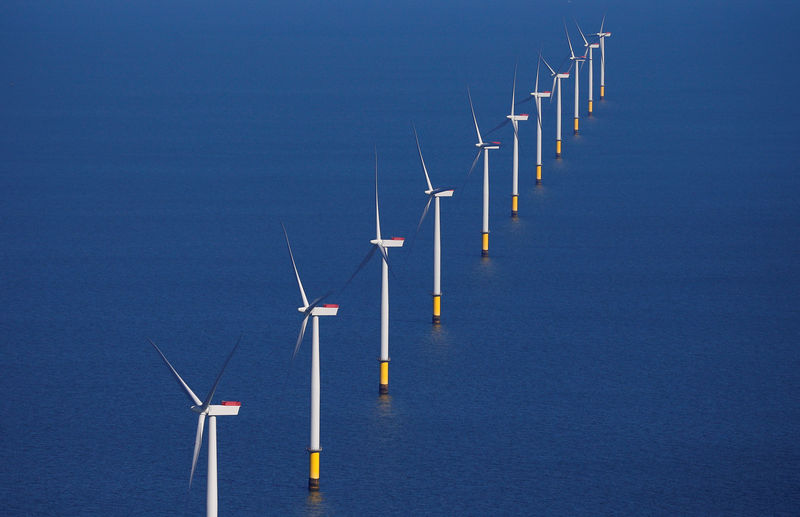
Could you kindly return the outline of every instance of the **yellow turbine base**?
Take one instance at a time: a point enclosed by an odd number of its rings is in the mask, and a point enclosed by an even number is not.
[[[604,97],[604,85],[601,85],[600,90],[600,98],[603,99]]]
[[[538,184],[542,183],[541,182],[542,173],[541,175],[542,167],[541,165],[537,165],[536,170],[536,183]]]
[[[516,216],[518,212],[518,196],[516,195],[512,195],[512,216]]]
[[[591,115],[593,110],[593,102],[594,101],[590,100],[588,102],[588,114]]]
[[[389,361],[380,361],[380,384],[388,386],[389,371],[388,366],[389,368]]]
[[[487,255],[488,257],[489,241],[489,236],[488,232],[484,232],[482,235],[482,256],[486,257]]]
[[[319,451],[310,452],[309,459],[309,484],[308,486],[309,490],[314,491],[319,490]]]
[[[561,140],[557,140],[556,145],[556,157],[560,157],[561,155]]]
[[[576,135],[579,131],[579,118],[575,117],[577,118],[574,118],[574,132]]]
[[[441,303],[441,295],[433,295],[433,323],[440,323]]]

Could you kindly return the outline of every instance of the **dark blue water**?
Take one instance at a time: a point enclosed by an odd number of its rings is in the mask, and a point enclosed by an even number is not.
[[[474,154],[474,133],[465,90],[470,85],[480,125],[489,129],[507,113],[514,62],[519,59],[519,92],[532,90],[537,50],[556,63],[566,54],[561,18],[575,18],[595,33],[606,7],[584,2],[430,5],[426,2],[325,4],[311,1],[287,4],[184,2],[4,3],[0,10],[0,268],[3,419],[0,428],[0,494],[7,515],[199,515],[205,507],[205,446],[191,492],[187,488],[196,417],[146,339],[154,339],[201,398],[241,332],[244,339],[220,385],[217,398],[244,402],[239,417],[218,420],[220,509],[222,515],[597,514],[791,515],[800,507],[800,228],[797,72],[786,66],[799,9],[793,2],[704,2],[693,6],[608,2],[607,94],[577,137],[570,134],[572,82],[565,82],[563,160],[553,160],[555,105],[544,104],[544,185],[534,187],[535,125],[521,123],[520,218],[510,220],[510,145],[492,155],[491,258],[480,259],[480,170],[443,207],[443,325],[430,326],[432,220],[427,220],[412,250],[393,251],[390,398],[378,399],[379,261],[375,261],[333,302],[341,305],[339,317],[322,319],[322,492],[309,497],[307,486],[309,338],[290,367],[300,302],[278,221],[285,221],[309,297],[341,284],[360,261],[373,235],[373,145],[379,150],[383,233],[411,237],[426,199],[410,126],[415,121],[434,184],[461,186]],[[497,136],[511,144],[509,127]]]

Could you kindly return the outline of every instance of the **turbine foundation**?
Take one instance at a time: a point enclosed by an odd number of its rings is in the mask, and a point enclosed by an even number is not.
[[[432,324],[440,324],[441,300],[441,295],[433,294],[433,309]]]
[[[319,457],[320,451],[316,450],[317,451],[309,450],[309,476],[308,487],[309,491],[319,491]]]
[[[561,141],[560,139],[556,141],[556,158],[560,158],[561,156]]]
[[[516,195],[512,195],[512,208],[511,213],[512,217],[516,217],[518,214],[518,196]]]
[[[380,360],[380,375],[379,394],[384,395],[388,394],[388,380],[389,376],[388,374],[389,360]]]
[[[489,233],[487,232],[483,232],[482,235],[482,249],[481,256],[484,257],[488,257],[489,253]]]
[[[537,164],[536,169],[536,184],[538,185],[542,183],[542,173],[541,175],[542,166]]]
[[[593,102],[594,101],[590,100],[588,102],[588,115],[591,116],[593,112]]]
[[[604,97],[604,85],[601,85],[600,88],[600,99],[603,99]]]
[[[576,136],[579,132],[579,119],[580,118],[576,117],[574,119],[574,134],[576,134]]]

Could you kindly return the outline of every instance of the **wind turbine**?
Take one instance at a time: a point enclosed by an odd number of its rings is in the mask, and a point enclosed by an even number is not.
[[[562,106],[561,97],[562,85],[561,80],[564,79],[569,78],[569,71],[562,73],[553,69],[546,60],[542,56],[542,60],[551,72],[551,76],[554,77],[554,88],[557,92],[557,113],[556,120],[557,118],[556,131],[556,157],[561,158],[561,141],[562,131],[561,127],[562,121]]]
[[[566,35],[570,50],[570,59],[574,65],[575,83],[574,102],[574,134],[578,134],[579,130],[579,79],[580,63],[585,61],[586,56],[575,56],[565,22],[564,26]]]
[[[593,110],[593,50],[599,48],[599,43],[589,43],[576,21],[576,25],[584,42],[584,46],[588,49],[588,61],[589,65],[588,76],[588,110],[587,112],[588,116],[592,116]]]
[[[441,255],[440,222],[440,197],[452,197],[454,193],[454,189],[434,188],[432,185],[429,176],[422,154],[416,129],[414,128],[415,137],[421,164],[425,177],[428,189],[424,192],[428,196],[428,200],[419,223],[418,228],[420,227],[429,209],[432,200],[434,204],[434,223],[433,290],[433,314],[432,321],[435,325],[440,323],[441,305]]]
[[[206,517],[216,517],[218,513],[217,458],[216,416],[237,416],[242,403],[233,401],[223,401],[218,405],[212,405],[211,400],[214,395],[222,375],[230,360],[239,345],[238,341],[225,361],[214,383],[205,400],[201,401],[189,387],[153,341],[149,340],[192,403],[191,410],[198,414],[198,421],[189,484],[190,488],[202,442],[206,416],[208,420],[208,463],[206,509]]]
[[[310,443],[308,448],[309,456],[309,474],[308,489],[312,491],[319,491],[319,455],[321,451],[320,442],[320,370],[319,347],[319,326],[318,317],[323,316],[336,316],[338,311],[338,305],[332,304],[321,304],[322,300],[327,297],[330,292],[316,299],[309,303],[302,285],[293,255],[286,230],[282,223],[283,229],[292,264],[297,281],[303,305],[296,309],[304,315],[292,357],[294,359],[302,342],[309,317],[312,321],[312,350],[311,373],[310,420]]]
[[[483,152],[484,160],[483,189],[483,208],[482,231],[482,257],[488,257],[489,224],[489,150],[495,150],[500,148],[500,142],[483,142],[476,118],[469,88],[467,90],[474,123],[476,130],[478,141],[475,145],[479,150],[474,160],[470,173],[475,166],[479,157]]]
[[[512,166],[512,208],[511,213],[512,217],[518,216],[518,121],[527,121],[529,117],[528,114],[523,113],[515,116],[515,89],[517,69],[515,64],[513,87],[512,88],[512,97],[510,114],[506,117],[511,121],[514,132],[513,157]]]
[[[388,248],[397,247],[402,247],[405,239],[401,237],[394,237],[385,240],[381,236],[378,197],[378,174],[377,151],[375,157],[375,197],[376,219],[376,237],[369,242],[375,246],[369,255],[376,249],[380,251],[382,257],[381,290],[381,318],[380,341],[380,375],[379,394],[383,395],[388,394],[389,341],[389,296],[388,273]]]
[[[537,156],[536,179],[536,184],[541,184],[542,154],[542,131],[541,98],[548,98],[552,95],[550,91],[538,92],[540,62],[537,62],[537,69],[535,87],[531,95],[535,100],[537,112]],[[541,62],[541,53],[539,59]]]
[[[611,32],[604,32],[603,30],[605,14],[601,22],[601,27],[599,33],[593,34],[599,38],[599,45],[601,53],[600,83],[600,100],[604,99],[604,90],[605,82],[604,78],[605,62],[604,39],[607,37],[611,37]]]

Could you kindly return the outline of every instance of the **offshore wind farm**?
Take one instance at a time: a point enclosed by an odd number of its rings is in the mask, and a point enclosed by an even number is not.
[[[742,82],[740,70],[779,67],[776,49],[800,9],[788,2],[769,10],[754,2],[684,6],[573,1],[548,4],[512,2],[458,9],[426,3],[261,4],[77,2],[47,6],[13,1],[0,7],[6,106],[1,115],[2,326],[5,406],[0,482],[7,515],[359,515],[792,514],[800,504],[798,374],[800,218],[796,111],[784,76]],[[574,132],[561,135],[561,88],[575,89]],[[192,388],[211,385],[203,401]]]

